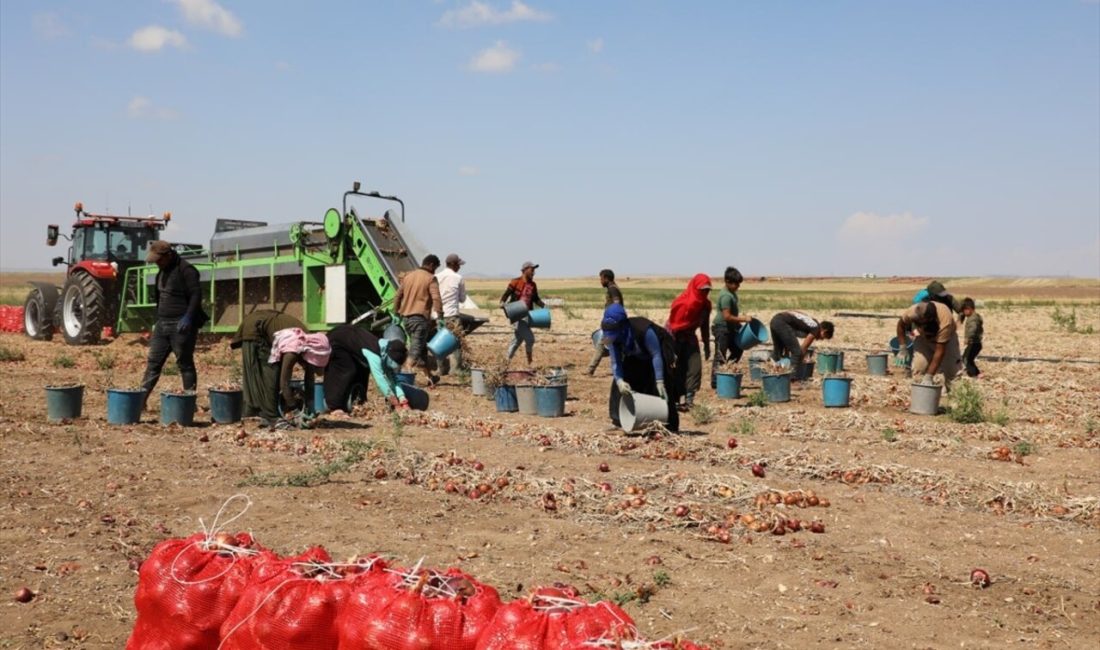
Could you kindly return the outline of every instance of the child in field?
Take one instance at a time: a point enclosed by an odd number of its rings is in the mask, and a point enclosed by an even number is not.
[[[964,332],[965,348],[963,356],[968,377],[982,378],[983,375],[974,362],[982,349],[982,341],[984,333],[983,321],[981,315],[977,313],[975,303],[972,298],[966,297],[961,304],[961,321],[965,327]]]
[[[724,274],[724,287],[719,295],[716,312],[711,328],[715,343],[715,351],[712,362],[711,377],[711,388],[716,388],[716,372],[721,365],[731,361],[739,362],[744,352],[737,346],[736,339],[742,325],[751,322],[752,315],[740,315],[737,292],[743,280],[743,276],[736,267],[726,267]]]

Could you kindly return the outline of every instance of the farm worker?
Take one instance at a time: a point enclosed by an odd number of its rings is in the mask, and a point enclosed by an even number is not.
[[[676,408],[679,392],[674,373],[676,361],[674,341],[668,332],[647,319],[640,317],[628,318],[627,313],[621,304],[615,303],[606,308],[601,322],[602,342],[608,350],[613,378],[609,398],[609,415],[615,426],[621,426],[619,418],[619,405],[622,394],[639,393],[658,396],[666,400],[669,414],[667,426],[671,431],[679,431],[679,415]]]
[[[157,240],[150,244],[146,260],[159,266],[155,282],[156,306],[156,318],[149,342],[147,364],[142,383],[146,403],[159,378],[169,353],[174,354],[185,391],[195,391],[197,386],[197,373],[194,361],[194,352],[198,330],[209,320],[201,305],[202,297],[199,273],[188,261],[182,259],[167,241]]]
[[[931,383],[934,376],[939,372],[943,372],[945,383],[949,386],[957,372],[960,361],[959,341],[957,335],[957,326],[949,307],[940,302],[929,301],[915,304],[906,309],[897,322],[896,332],[901,350],[901,354],[905,356],[912,354],[912,374],[914,379],[922,383]],[[915,327],[920,333],[915,339],[912,352],[908,352],[906,334]]]
[[[604,269],[599,272],[599,278],[601,286],[605,289],[605,308],[613,304],[625,305],[622,294],[615,282],[615,275],[612,269]],[[588,375],[593,376],[601,360],[609,354],[606,347],[601,346],[596,351],[588,367]]]
[[[292,328],[305,329],[305,325],[295,317],[273,310],[257,310],[245,316],[230,342],[230,349],[241,349],[242,372],[243,412],[244,417],[260,416],[263,427],[273,426],[279,416],[278,405],[280,375],[278,368],[267,362],[276,332]]]
[[[511,280],[507,286],[499,302],[501,309],[508,303],[515,301],[522,301],[529,310],[535,305],[541,308],[545,306],[539,296],[534,278],[535,272],[539,265],[527,260],[521,267],[521,275]],[[526,319],[521,319],[514,324],[514,337],[507,350],[507,358],[510,360],[518,350],[521,343],[525,346],[527,365],[531,365],[533,361],[533,354],[534,336],[529,323]]]
[[[353,401],[365,396],[370,376],[374,377],[381,393],[393,407],[407,408],[408,404],[403,391],[395,376],[407,359],[407,348],[404,341],[381,340],[363,328],[347,324],[337,326],[327,334],[332,351],[325,373],[324,389],[326,405],[331,410],[350,410]]]
[[[276,331],[272,339],[271,348],[267,361],[271,364],[279,366],[279,394],[284,413],[288,415],[300,409],[304,412],[312,412],[314,403],[314,377],[317,370],[325,368],[331,356],[331,348],[326,333],[308,333],[301,328],[293,327]],[[295,366],[302,366],[304,377],[304,391],[302,396],[297,395],[290,386]],[[283,427],[288,423],[284,420],[278,424]]]
[[[810,345],[816,340],[825,340],[832,339],[835,331],[834,324],[828,321],[818,321],[805,313],[797,311],[784,311],[774,315],[770,322],[770,331],[773,341],[772,359],[777,362],[785,356],[789,356],[792,369],[797,373]],[[803,338],[802,343],[797,340]]]
[[[406,274],[401,280],[394,302],[397,313],[400,317],[409,342],[408,363],[412,368],[421,368],[427,377],[429,386],[435,386],[439,381],[439,376],[432,374],[431,361],[428,356],[427,342],[434,333],[436,325],[432,318],[442,316],[443,310],[439,284],[434,272],[440,267],[440,260],[436,255],[430,254],[423,258],[421,267]]]
[[[450,356],[454,358],[455,367],[460,371],[466,370],[463,361],[461,344],[463,343],[464,332],[460,316],[460,308],[467,298],[465,283],[463,276],[459,272],[462,266],[466,263],[459,255],[452,253],[445,258],[445,268],[436,274],[442,305],[442,314],[444,325],[460,340],[460,347]],[[448,374],[450,367],[450,359],[441,359],[441,374]]]
[[[752,315],[740,315],[737,292],[743,280],[743,276],[736,267],[726,267],[724,274],[724,286],[719,295],[716,312],[712,325],[715,347],[715,351],[712,362],[711,389],[716,388],[716,373],[720,365],[729,362],[739,362],[744,353],[737,344],[737,336],[743,324],[753,321]]]
[[[709,276],[701,273],[695,275],[688,284],[685,290],[672,302],[666,327],[673,337],[675,344],[677,383],[684,388],[684,401],[679,407],[685,411],[693,406],[694,397],[701,387],[702,367],[703,360],[700,356],[699,340],[696,336],[696,330],[701,330],[705,359],[709,361],[711,354],[709,325],[711,306],[709,296],[712,288]]]
[[[983,375],[976,365],[975,361],[982,349],[982,341],[984,334],[984,328],[982,316],[976,312],[976,305],[972,298],[967,297],[961,301],[961,321],[964,325],[964,336],[965,348],[963,354],[966,372],[969,377],[981,378]]]

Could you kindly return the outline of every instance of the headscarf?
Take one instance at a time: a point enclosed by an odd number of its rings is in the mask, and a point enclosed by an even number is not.
[[[380,339],[379,344],[380,351],[384,356],[384,360],[388,359],[390,368],[398,371],[407,359],[408,350],[405,341],[388,339]]]
[[[691,331],[702,325],[703,318],[710,305],[709,294],[707,290],[711,289],[711,279],[705,274],[700,273],[695,275],[689,283],[687,288],[671,303],[667,329],[674,334],[685,331]]]
[[[633,332],[630,326],[627,313],[624,307],[618,303],[614,303],[605,308],[601,325],[604,339],[609,341],[614,345],[619,345],[624,349],[629,350],[633,342]]]

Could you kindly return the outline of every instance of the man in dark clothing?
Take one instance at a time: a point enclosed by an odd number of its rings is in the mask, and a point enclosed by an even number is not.
[[[772,359],[777,362],[785,356],[789,356],[792,370],[799,376],[802,360],[813,341],[832,339],[834,332],[834,324],[828,321],[819,321],[799,311],[785,311],[777,314],[771,319],[770,326],[773,348]],[[801,344],[798,338],[803,338]]]
[[[156,318],[149,342],[147,364],[142,383],[146,403],[160,376],[161,372],[170,352],[175,356],[184,390],[193,392],[197,387],[197,375],[194,359],[194,352],[198,330],[207,322],[207,317],[201,306],[202,295],[199,272],[188,262],[180,258],[168,242],[159,240],[150,243],[146,260],[159,266],[155,284],[156,302]]]
[[[279,416],[279,395],[289,386],[280,386],[281,376],[280,365],[267,363],[275,333],[283,329],[296,328],[305,330],[305,325],[295,317],[273,310],[257,310],[245,316],[230,343],[231,349],[242,349],[242,371],[243,415],[247,417],[261,416],[265,425],[271,425]],[[293,365],[296,355],[284,355],[284,360]]]
[[[599,277],[601,285],[605,290],[605,308],[616,303],[625,306],[622,294],[615,282],[615,277],[614,272],[610,269],[604,269],[599,272]],[[594,374],[602,359],[608,356],[608,351],[606,347],[601,346],[596,350],[588,367],[588,373],[590,376]]]

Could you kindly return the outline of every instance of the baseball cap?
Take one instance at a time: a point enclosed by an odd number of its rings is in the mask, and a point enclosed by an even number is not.
[[[927,286],[927,290],[930,295],[937,296],[943,296],[947,293],[945,287],[943,283],[939,281],[933,281]]]
[[[454,264],[463,265],[466,263],[459,255],[452,253],[447,256],[445,260],[445,264],[449,266],[449,265]]]
[[[539,268],[539,265],[534,263],[530,261],[525,261],[522,266],[520,270],[525,270],[529,268],[533,268],[535,269]]]
[[[150,243],[146,259],[147,262],[153,263],[157,262],[172,251],[171,243],[161,240],[157,240]]]

